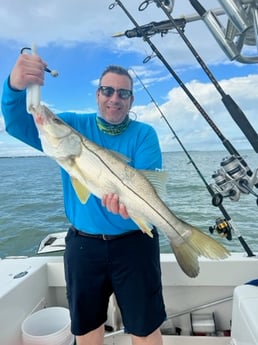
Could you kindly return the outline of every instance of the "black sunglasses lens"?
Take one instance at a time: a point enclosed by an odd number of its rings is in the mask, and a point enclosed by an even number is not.
[[[114,88],[110,87],[109,87],[102,86],[99,88],[102,94],[103,95],[107,97],[111,97],[114,94],[115,90]]]
[[[121,89],[115,90],[113,87],[109,86],[100,86],[99,89],[101,92],[101,94],[107,97],[111,97],[114,93],[116,91],[121,99],[127,99],[132,96],[132,91],[130,90],[125,89]]]
[[[124,89],[120,89],[118,90],[117,90],[119,97],[123,99],[127,99],[132,95],[132,91],[130,90]]]

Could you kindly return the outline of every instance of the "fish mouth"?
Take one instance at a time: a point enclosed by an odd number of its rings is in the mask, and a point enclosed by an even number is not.
[[[46,122],[46,120],[44,116],[45,115],[43,115],[40,113],[36,113],[35,120],[36,124],[39,125],[44,126]]]

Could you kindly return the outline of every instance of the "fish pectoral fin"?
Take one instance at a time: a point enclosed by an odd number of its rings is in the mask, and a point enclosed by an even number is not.
[[[77,196],[82,204],[85,204],[90,196],[91,194],[87,188],[83,185],[76,179],[75,178],[71,178],[71,180],[72,184]]]
[[[158,194],[162,196],[166,195],[166,185],[168,177],[168,173],[166,171],[162,170],[140,170],[140,171],[149,181],[155,189]]]
[[[137,217],[131,217],[131,218],[138,226],[142,231],[144,233],[145,233],[152,238],[153,238],[153,235],[152,231],[153,227],[152,225]]]

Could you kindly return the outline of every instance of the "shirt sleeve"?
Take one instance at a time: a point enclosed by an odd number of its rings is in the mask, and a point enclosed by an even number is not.
[[[9,83],[9,76],[3,85],[2,102],[1,104],[3,116],[4,118],[6,131],[12,136],[21,141],[37,149],[42,151],[41,143],[39,137],[37,129],[34,123],[33,117],[27,112],[26,107],[26,90],[21,91],[12,89]]]
[[[153,127],[147,125],[143,125],[144,129],[141,131],[141,135],[138,141],[134,159],[134,167],[137,169],[151,170],[162,169],[162,156],[158,138],[157,134]]]

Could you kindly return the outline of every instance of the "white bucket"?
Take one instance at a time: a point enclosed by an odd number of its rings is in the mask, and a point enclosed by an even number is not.
[[[32,314],[27,318],[26,318],[22,324],[22,334],[23,344],[26,345],[74,345],[74,337],[70,330],[70,324],[71,324],[69,312],[68,308],[58,307],[49,307],[51,308],[46,308]]]

